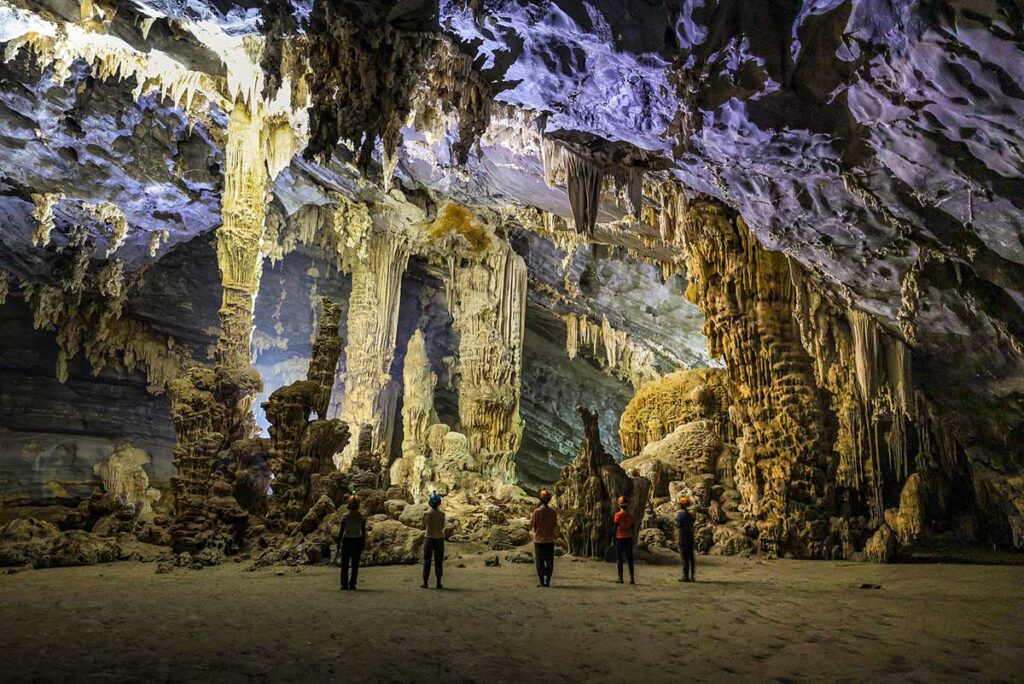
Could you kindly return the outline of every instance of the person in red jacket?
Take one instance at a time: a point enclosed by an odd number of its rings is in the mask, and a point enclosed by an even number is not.
[[[531,528],[534,538],[534,544],[536,568],[538,576],[538,587],[549,587],[553,572],[554,561],[555,539],[557,531],[557,512],[549,506],[552,496],[546,488],[539,493],[540,505],[534,510],[531,520]]]
[[[618,573],[618,583],[623,583],[623,566],[625,560],[628,564],[631,585],[635,584],[634,561],[633,549],[635,520],[633,515],[628,510],[628,499],[624,496],[619,496],[618,501],[619,510],[615,514],[613,520],[613,543],[615,547]]]

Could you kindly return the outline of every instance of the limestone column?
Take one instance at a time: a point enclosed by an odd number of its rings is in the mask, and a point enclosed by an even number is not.
[[[405,237],[384,231],[372,231],[367,238],[365,256],[354,263],[352,269],[352,284],[347,321],[348,333],[343,402],[339,418],[347,423],[352,434],[358,434],[364,425],[371,428],[370,452],[377,461],[377,472],[383,476],[387,468],[397,395],[397,385],[392,382],[390,371],[395,351],[402,277],[408,264],[409,250]],[[350,448],[338,463],[341,468],[347,467],[354,455]]]
[[[828,558],[835,540],[829,537],[829,519],[834,509],[834,489],[827,484],[832,478],[834,429],[827,411],[827,400],[816,384],[813,361],[802,346],[799,327],[794,317],[795,295],[786,256],[765,250],[750,232],[740,215],[713,201],[694,201],[687,206],[681,222],[689,281],[687,297],[702,309],[711,355],[725,358],[735,421],[741,432],[735,478],[748,512],[760,526],[759,540],[764,551],[780,553],[786,551],[805,557]]]
[[[522,439],[523,425],[520,415],[521,378],[527,283],[526,263],[506,242],[499,240],[493,248],[479,260],[456,268],[452,276],[450,306],[455,328],[459,335],[459,374],[458,395],[461,430],[469,440],[470,451],[478,461],[481,473],[499,482],[512,483],[515,479],[515,457]]]
[[[220,331],[216,351],[217,364],[226,368],[245,368],[249,366],[254,306],[262,271],[265,212],[268,197],[269,177],[262,152],[261,135],[262,117],[251,113],[245,105],[236,103],[228,124],[228,138],[225,153],[225,176],[222,203],[222,224],[217,233],[217,254],[222,283],[222,302],[220,310]]]

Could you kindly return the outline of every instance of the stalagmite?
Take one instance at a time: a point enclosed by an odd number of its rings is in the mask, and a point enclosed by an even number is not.
[[[647,444],[663,439],[681,425],[706,417],[713,420],[712,430],[722,440],[731,442],[733,436],[727,418],[729,401],[725,370],[717,369],[692,369],[672,373],[639,389],[621,415],[619,433],[624,453],[628,456],[637,456]]]
[[[481,473],[498,481],[512,483],[515,477],[514,459],[522,438],[523,426],[519,412],[527,278],[526,265],[504,240],[498,240],[481,259],[456,268],[453,277],[451,307],[455,328],[459,335],[459,414],[462,431],[468,436],[471,451],[479,460]]]
[[[315,502],[313,477],[334,470],[333,457],[349,443],[349,429],[341,420],[325,418],[334,377],[341,350],[341,339],[338,331],[341,307],[327,298],[321,298],[321,314],[306,378],[275,390],[263,406],[270,428],[270,440],[267,451],[268,462],[274,475],[273,494],[270,499],[271,516],[294,522],[302,519]],[[321,419],[310,422],[310,416],[315,410]]]
[[[434,406],[434,394],[437,378],[431,369],[427,355],[424,336],[422,330],[417,330],[409,341],[404,363],[403,382],[402,426],[403,430],[402,457],[393,464],[391,470],[391,483],[407,485],[414,495],[419,494],[421,486],[426,482],[425,474],[428,451],[427,433],[430,426],[439,422]]]
[[[604,449],[601,443],[596,413],[581,407],[577,409],[582,420],[584,437],[575,462],[564,467],[554,489],[556,506],[560,512],[559,523],[571,555],[583,557],[602,557],[611,537],[612,518],[618,496],[626,496],[629,500],[629,510],[637,520],[642,520],[650,489],[650,482],[642,477],[631,477]]]
[[[376,461],[375,470],[382,478],[386,473],[390,451],[390,438],[397,394],[393,387],[390,371],[395,352],[401,283],[409,258],[408,245],[402,236],[381,230],[374,230],[367,237],[364,257],[355,261],[352,266],[352,283],[347,322],[346,371],[344,379],[344,398],[339,418],[355,433],[367,425],[370,429],[370,452]],[[350,464],[354,454],[351,447],[338,466]]]
[[[93,465],[93,472],[102,479],[104,491],[114,494],[122,502],[128,505],[135,506],[140,517],[148,517],[152,515],[152,506],[161,496],[160,491],[149,486],[149,478],[143,466],[150,464],[150,457],[144,450],[133,447],[129,444],[122,444],[115,448],[108,460]]]
[[[325,297],[320,297],[321,306],[317,334],[313,342],[307,376],[308,380],[316,385],[316,392],[312,408],[320,419],[326,418],[331,396],[335,374],[341,354],[342,342],[339,332],[341,313],[341,305]]]

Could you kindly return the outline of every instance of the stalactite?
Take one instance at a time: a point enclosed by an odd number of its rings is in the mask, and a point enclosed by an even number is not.
[[[952,472],[958,469],[956,444],[946,440],[952,434],[939,428],[940,439],[932,440],[938,424],[922,394],[914,388],[910,349],[902,340],[886,330],[869,314],[850,308],[817,286],[797,263],[791,262],[791,276],[796,294],[794,314],[801,327],[803,345],[814,359],[817,382],[830,393],[838,424],[838,432],[835,448],[839,455],[837,483],[864,493],[871,513],[871,523],[875,526],[884,523],[887,507],[896,503],[895,494],[915,469],[928,481],[931,471],[938,471],[936,460],[942,463],[942,469]],[[916,443],[916,456],[910,451]]]
[[[371,231],[365,243],[365,256],[352,264],[352,282],[347,321],[346,371],[344,377],[344,397],[340,417],[354,433],[369,425],[371,438],[370,450],[376,460],[376,471],[382,476],[388,464],[390,448],[387,438],[391,430],[396,396],[387,390],[392,383],[390,371],[395,352],[401,282],[409,259],[409,246],[403,236],[385,231]],[[349,464],[354,454],[351,447],[344,462]]]
[[[541,153],[545,181],[550,188],[564,182],[566,184],[570,207],[577,233],[592,235],[595,229],[604,174],[601,168],[591,160],[548,138],[543,138],[541,144]]]
[[[250,366],[249,349],[253,326],[253,311],[262,269],[262,242],[269,179],[261,151],[260,139],[262,124],[259,116],[253,117],[245,106],[237,105],[232,112],[228,127],[228,140],[225,152],[225,185],[222,200],[222,224],[217,233],[217,254],[223,289],[220,316],[221,329],[217,347],[217,363],[229,368]]]
[[[479,459],[481,472],[497,481],[512,483],[516,477],[514,459],[521,442],[523,427],[519,412],[521,385],[522,351],[526,304],[527,271],[525,263],[504,240],[495,240],[492,248],[477,261],[472,261],[455,269],[450,305],[455,328],[459,335],[459,414],[462,431],[467,435],[472,453]]]
[[[635,390],[660,376],[654,366],[654,354],[649,350],[637,345],[631,340],[626,332],[614,329],[604,314],[599,325],[586,317],[570,313],[565,316],[567,330],[566,349],[570,359],[575,358],[581,348],[589,347],[591,356],[600,362],[605,370],[616,377],[631,383]]]
[[[53,212],[54,208],[65,196],[60,193],[32,194],[34,205],[32,216],[35,226],[31,241],[35,246],[44,247],[50,243],[52,232],[55,226]]]
[[[119,247],[123,245],[128,233],[128,223],[123,211],[115,204],[107,202],[99,203],[83,203],[83,210],[97,220],[107,225],[111,229],[111,234],[105,254],[109,258]]]
[[[71,77],[73,64],[79,59],[90,65],[96,77],[101,80],[110,78],[124,81],[134,78],[136,85],[133,96],[136,100],[143,94],[156,90],[172,100],[174,104],[197,116],[205,116],[209,101],[224,105],[217,79],[205,73],[190,70],[163,52],[141,52],[115,36],[94,31],[83,25],[67,22],[52,22],[41,19],[37,14],[30,19],[23,16],[15,19],[10,28],[13,38],[8,44],[3,58],[10,61],[24,48],[30,50],[42,64],[51,66],[52,80],[61,85]],[[17,29],[25,31],[19,35]]]
[[[795,295],[785,256],[761,249],[741,218],[717,203],[702,200],[688,204],[681,225],[684,239],[690,283],[686,294],[705,314],[705,329],[711,354],[725,358],[740,436],[740,456],[735,467],[737,484],[749,515],[757,519],[762,549],[774,553],[788,552],[807,557],[830,557],[838,541],[830,537],[828,521],[835,504],[831,484],[833,432],[823,396],[815,382],[814,363],[801,345],[800,332],[792,313]]]
[[[618,171],[610,176],[615,193],[622,200],[628,215],[637,221],[641,220],[643,207],[643,173],[638,169],[628,168],[624,170]]]
[[[162,230],[160,231],[154,231],[150,233],[148,247],[148,253],[150,257],[156,257],[158,253],[161,243],[165,243],[169,240],[170,234],[168,230]]]

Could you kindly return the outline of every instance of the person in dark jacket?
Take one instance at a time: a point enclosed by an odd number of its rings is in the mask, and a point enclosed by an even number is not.
[[[694,532],[694,518],[688,509],[690,502],[688,497],[683,496],[678,499],[679,511],[676,516],[677,542],[682,561],[683,574],[679,581],[686,582],[695,581]]]
[[[423,553],[422,588],[428,588],[428,584],[432,562],[434,569],[437,589],[443,589],[442,580],[445,549],[445,541],[444,534],[446,519],[445,513],[439,510],[443,498],[437,492],[433,492],[428,499],[429,510],[424,513],[423,520],[425,535],[423,546]]]
[[[349,497],[347,504],[348,509],[341,519],[339,538],[339,544],[341,564],[341,590],[356,590],[356,586],[361,556],[365,546],[366,532],[366,516],[359,510],[360,502],[359,497],[354,495]]]
[[[625,560],[628,564],[631,585],[635,584],[634,561],[634,535],[635,519],[628,509],[628,501],[625,496],[620,496],[617,501],[619,509],[615,514],[613,520],[613,537],[612,542],[614,546],[616,555],[618,575],[618,583],[623,583],[623,568]]]

